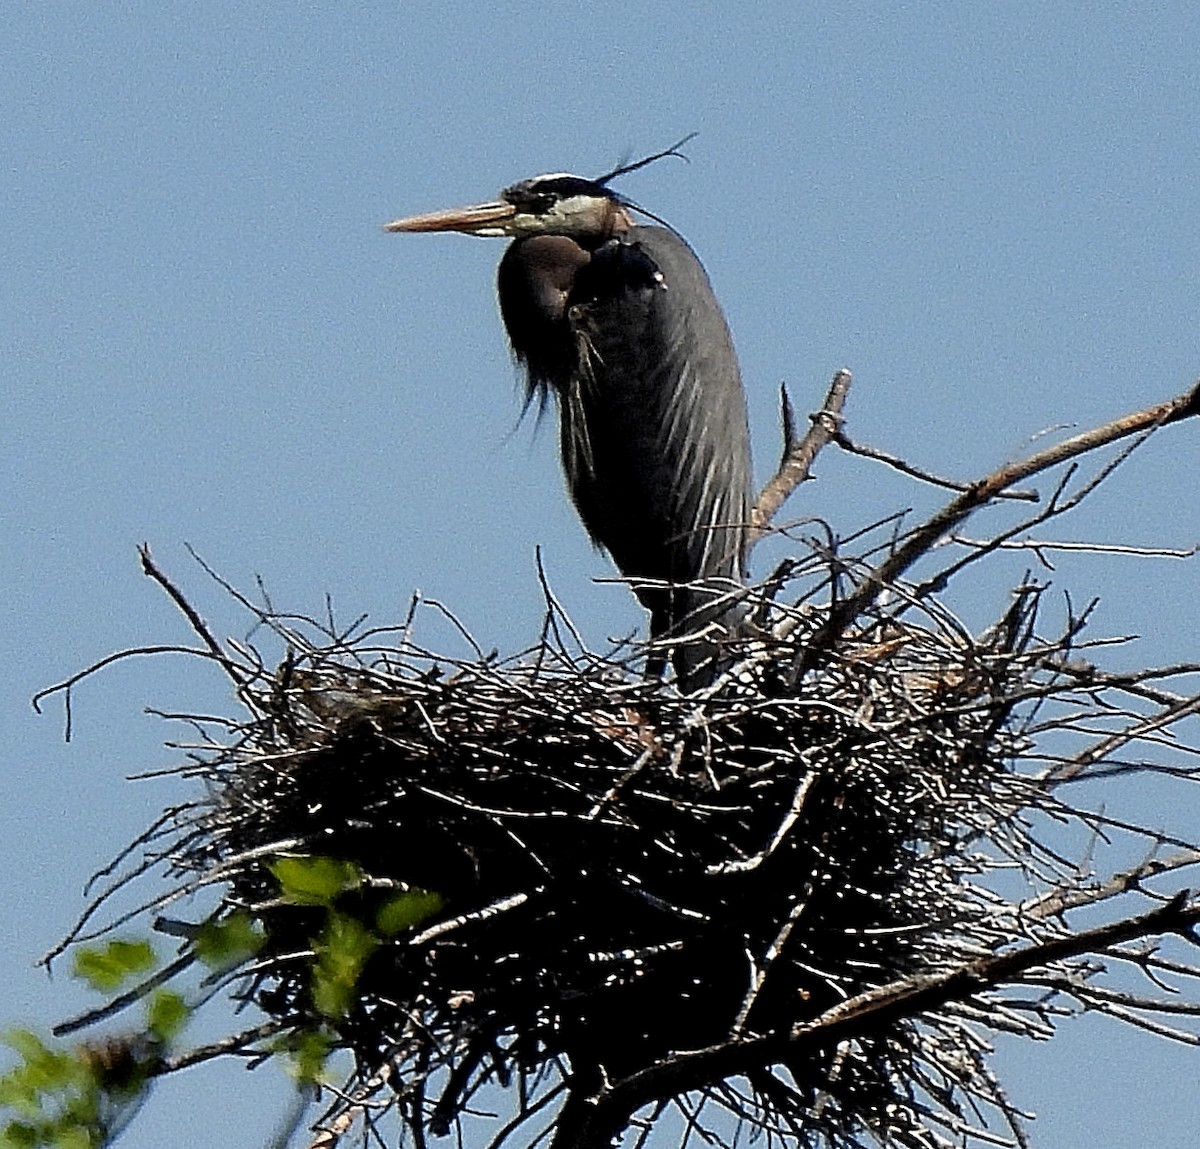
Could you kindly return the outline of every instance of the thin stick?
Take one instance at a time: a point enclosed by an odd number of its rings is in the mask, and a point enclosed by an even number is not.
[[[201,639],[213,655],[224,664],[228,662],[225,651],[212,634],[203,620],[180,591],[153,561],[148,544],[144,543],[137,548],[144,573],[158,583],[184,615],[194,631]],[[244,682],[239,669],[230,663],[226,668],[237,684],[240,685]]]
[[[834,436],[832,441],[839,447],[849,453],[874,460],[928,484],[951,490],[964,491],[969,489],[970,484],[936,475],[915,466],[896,456],[877,448],[853,442],[840,429]],[[1001,492],[998,497],[1014,500],[1036,502],[1039,496],[1037,492],[1032,490],[1013,490]]]

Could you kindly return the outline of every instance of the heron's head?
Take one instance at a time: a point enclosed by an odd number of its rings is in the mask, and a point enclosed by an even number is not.
[[[626,204],[619,195],[601,183],[566,173],[554,173],[534,177],[507,187],[496,201],[402,218],[385,225],[384,230],[390,232],[430,232],[455,231],[486,237],[519,237],[547,234],[566,235],[581,241],[589,239],[603,240],[628,228],[632,222]]]

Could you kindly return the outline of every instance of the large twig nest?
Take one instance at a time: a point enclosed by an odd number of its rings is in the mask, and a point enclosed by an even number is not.
[[[295,1024],[325,1022],[312,1000],[311,951],[324,911],[280,902],[269,850],[352,860],[366,879],[342,904],[363,919],[395,889],[434,891],[444,908],[375,952],[358,982],[353,1008],[336,1028],[366,1074],[392,1062],[410,1090],[416,1077],[436,1088],[431,1124],[442,1130],[463,1108],[482,1075],[534,1074],[561,1056],[616,1079],[673,1053],[743,1037],[780,1037],[846,999],[914,971],[951,965],[1003,943],[993,907],[974,880],[1012,836],[1023,837],[1017,813],[1053,803],[1044,789],[1011,769],[1024,744],[1013,704],[1046,678],[1044,645],[1031,640],[1036,591],[1025,590],[1002,625],[974,643],[945,615],[919,626],[885,619],[843,642],[819,671],[789,685],[793,664],[816,627],[801,612],[788,615],[785,637],[753,642],[724,686],[699,699],[632,677],[622,666],[548,647],[514,664],[439,665],[412,651],[311,651],[290,660],[252,700],[260,715],[235,746],[209,764],[213,800],[177,865],[229,878],[229,904],[249,907],[265,924],[270,951],[259,954],[253,997],[269,1014]],[[789,1084],[765,1074],[752,1083],[761,1105],[789,1122],[822,1108],[824,1127],[871,1125],[921,1145],[919,1100],[930,1074],[985,1091],[983,1065],[966,1060],[953,1009],[944,1019],[887,1026],[854,1048],[816,1047],[787,1058]]]
[[[267,1014],[268,1023],[215,1048],[164,1060],[159,1072],[217,1052],[268,1053],[264,1036],[314,1034],[352,1053],[355,1067],[322,1144],[331,1146],[382,1086],[416,1144],[470,1118],[479,1088],[513,1083],[511,1123],[490,1129],[491,1144],[556,1123],[556,1149],[606,1146],[640,1109],[648,1129],[670,1103],[707,1136],[721,1136],[701,1113],[712,1102],[769,1135],[849,1147],[871,1139],[915,1148],[959,1144],[972,1130],[1024,1143],[1019,1116],[989,1070],[990,1034],[1045,1036],[1072,1002],[1175,1037],[1162,1015],[1189,1016],[1161,980],[1200,978],[1194,959],[1165,958],[1144,939],[1173,933],[1192,944],[1200,903],[1154,893],[1150,883],[1200,860],[1186,842],[1061,804],[1059,786],[1113,771],[1149,771],[1161,734],[1200,710],[1197,693],[1172,687],[1197,666],[1107,674],[1079,655],[1085,619],[1069,611],[1050,638],[1039,620],[1043,588],[1025,582],[998,623],[974,637],[936,599],[950,578],[1015,535],[1010,529],[915,584],[909,570],[970,513],[1034,473],[1197,413],[1193,391],[1007,466],[963,490],[928,521],[856,559],[817,541],[750,598],[757,625],[714,688],[689,696],[631,671],[628,649],[605,658],[584,651],[549,594],[545,640],[515,660],[437,658],[415,645],[411,626],[352,637],[293,616],[254,612],[290,651],[276,670],[248,644],[222,645],[148,557],[145,566],[181,606],[212,659],[228,670],[251,717],[202,746],[188,770],[208,780],[207,797],[164,816],[113,890],[164,858],[185,891],[215,885],[223,896],[214,920],[247,914],[264,938],[238,990]],[[289,859],[326,860],[352,877],[325,900],[290,897],[279,866]],[[334,926],[367,939],[336,1003],[325,992]],[[1074,863],[1107,830],[1149,848],[1120,871]],[[1115,462],[1067,497],[1068,474],[1029,522],[1042,525],[1094,491]],[[848,378],[839,374],[816,430],[829,441]],[[1146,976],[1146,993],[1107,979],[1110,958]],[[1076,929],[1067,914],[1101,906],[1101,924]],[[396,904],[421,911],[380,925]]]

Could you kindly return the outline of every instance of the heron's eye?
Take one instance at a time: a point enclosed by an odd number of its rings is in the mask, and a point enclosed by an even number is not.
[[[554,195],[546,193],[532,193],[527,197],[526,204],[527,210],[536,214],[548,213],[555,205],[557,199]]]
[[[556,197],[553,193],[546,191],[541,191],[527,184],[518,184],[504,190],[502,198],[524,212],[531,214],[543,214],[549,212],[556,201]]]
[[[502,192],[502,198],[524,212],[532,214],[547,214],[561,201],[575,197],[613,199],[613,193],[590,181],[568,174],[539,177],[513,185]]]

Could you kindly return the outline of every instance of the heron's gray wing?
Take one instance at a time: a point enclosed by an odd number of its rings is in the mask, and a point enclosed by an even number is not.
[[[563,459],[576,504],[593,539],[608,550],[626,576],[685,583],[707,578],[736,579],[741,573],[750,503],[750,454],[744,393],[728,328],[702,265],[681,237],[664,227],[636,227],[599,248],[576,277],[566,312],[576,338],[579,369],[563,402]],[[658,625],[676,621],[691,607],[679,602]],[[657,604],[643,593],[643,601],[655,612]]]

